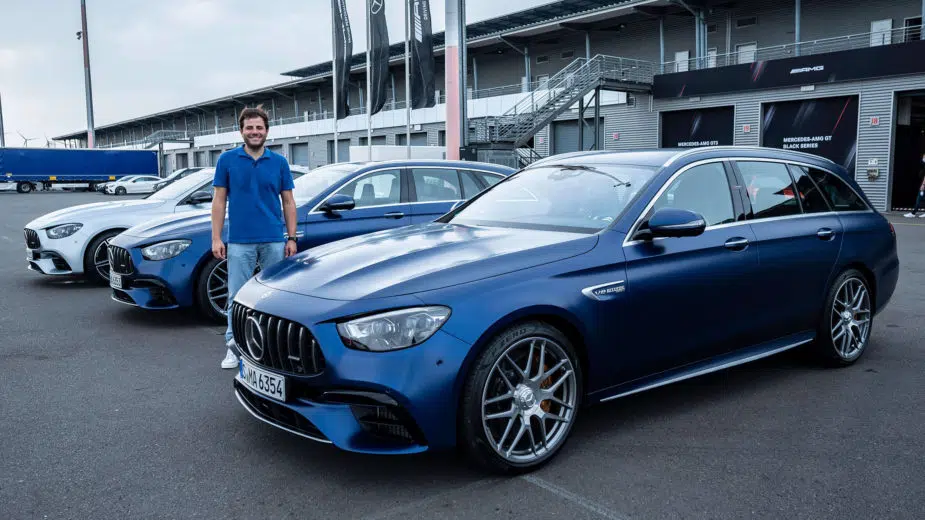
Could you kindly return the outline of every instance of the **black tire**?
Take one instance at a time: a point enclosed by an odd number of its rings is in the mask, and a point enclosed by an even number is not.
[[[126,188],[121,186],[116,188],[115,193],[117,195],[125,195],[127,192]]]
[[[26,194],[31,192],[35,190],[35,186],[28,182],[21,182],[17,184],[17,191],[22,194]]]
[[[97,250],[111,239],[124,231],[120,229],[107,231],[99,235],[92,240],[86,249],[83,262],[84,264],[84,276],[90,282],[95,284],[108,286],[110,281],[108,274],[109,271],[108,264],[105,270],[107,275],[104,277],[97,271],[94,260]]]
[[[828,366],[841,367],[853,365],[868,348],[873,324],[873,300],[870,283],[862,273],[855,269],[848,269],[838,276],[829,289],[817,331],[817,337],[813,344],[814,354],[819,361]],[[861,292],[855,306],[861,309],[844,309],[844,301],[850,298],[849,294],[858,294],[857,290]],[[849,336],[839,333],[850,331]],[[859,338],[859,342],[855,343],[852,338]]]
[[[210,321],[217,323],[227,323],[227,318],[225,314],[220,312],[214,308],[209,298],[209,290],[208,283],[212,272],[221,266],[227,266],[226,261],[212,257],[209,261],[207,261],[197,276],[195,287],[195,295],[196,305],[201,314]],[[226,267],[225,282],[227,292],[227,269]]]
[[[538,321],[531,321],[513,326],[502,332],[489,343],[473,364],[463,389],[459,413],[459,449],[469,461],[490,472],[505,475],[513,475],[534,471],[547,463],[559,453],[565,444],[577,419],[582,399],[582,367],[573,345],[562,332],[546,323]],[[510,418],[504,428],[497,422],[483,422],[483,404],[492,389],[517,396],[522,384],[510,381],[501,383],[507,375],[502,376],[494,369],[504,366],[513,371],[509,363],[501,364],[502,356],[508,353],[519,360],[530,358],[536,361],[520,364],[522,371],[525,367],[529,378],[535,369],[536,375],[548,387],[555,380],[561,379],[565,382],[554,391],[564,390],[561,400],[573,403],[570,411],[549,400],[541,400],[531,392],[526,400],[518,404],[518,397],[510,397],[512,412],[518,406],[533,403],[533,409],[539,408],[549,414],[555,405],[559,417],[565,416],[568,420],[564,424],[552,419],[533,417]],[[538,447],[536,436],[548,431],[547,438],[551,446],[545,443],[533,460],[516,461],[503,457],[495,448],[495,440],[489,439],[487,430],[493,430],[493,436],[500,430],[504,430],[497,443],[502,450],[513,434],[511,450],[527,441]],[[546,352],[563,354],[568,363],[543,379],[540,374],[547,375],[552,367],[548,366]],[[538,371],[541,348],[532,346],[534,339],[547,340],[547,345],[543,350],[543,369]],[[495,409],[493,404],[486,405],[486,410],[492,410],[491,416],[506,407],[505,401],[499,401]],[[521,358],[519,354],[529,342],[529,351]],[[546,426],[549,420],[553,421],[551,427]],[[556,351],[553,344],[560,348]]]

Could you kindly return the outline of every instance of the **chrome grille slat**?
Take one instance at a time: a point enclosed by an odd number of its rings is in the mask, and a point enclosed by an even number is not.
[[[252,316],[259,322],[265,343],[261,359],[252,359],[256,364],[283,372],[299,375],[316,375],[322,373],[324,366],[324,358],[319,345],[308,328],[296,322],[253,310],[233,301],[231,310],[232,316],[232,333],[242,353],[249,358],[253,358],[247,347],[245,332],[246,321]]]
[[[109,245],[108,255],[110,266],[110,270],[118,274],[129,275],[134,272],[134,265],[129,251],[121,247]]]
[[[38,232],[34,230],[26,228],[24,231],[25,238],[27,246],[31,249],[37,249],[41,247],[41,243],[39,237]]]

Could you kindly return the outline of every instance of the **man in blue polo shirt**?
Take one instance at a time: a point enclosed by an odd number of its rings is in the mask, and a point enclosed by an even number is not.
[[[253,274],[258,264],[264,268],[296,253],[296,207],[292,192],[294,185],[289,165],[284,157],[263,147],[270,127],[268,117],[262,107],[244,109],[239,116],[239,126],[244,142],[242,146],[224,152],[217,161],[213,182],[214,194],[212,209],[212,252],[216,258],[227,259],[228,277],[228,302],[226,310],[230,311],[231,303],[236,293]],[[232,347],[235,347],[231,327],[231,312],[229,316],[225,339],[227,352],[221,364],[223,369],[238,368],[238,360]],[[226,200],[228,205],[228,229],[227,250],[222,240],[222,232],[226,214]]]

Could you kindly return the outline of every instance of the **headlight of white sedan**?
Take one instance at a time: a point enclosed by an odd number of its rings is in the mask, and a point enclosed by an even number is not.
[[[155,261],[159,261],[169,259],[175,257],[188,248],[191,243],[191,240],[171,240],[148,246],[142,249],[142,255],[146,260]]]
[[[368,316],[337,324],[338,333],[350,348],[380,352],[401,349],[417,345],[427,340],[446,322],[451,312],[449,308],[440,306],[410,308]]]
[[[49,239],[59,239],[68,237],[74,234],[83,227],[81,223],[69,223],[56,226],[46,229],[46,234]]]

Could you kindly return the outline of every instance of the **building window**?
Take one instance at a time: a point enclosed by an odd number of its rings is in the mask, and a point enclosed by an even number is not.
[[[736,21],[736,29],[743,28],[754,26],[758,24],[757,16],[753,16],[749,17],[738,18]]]

